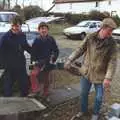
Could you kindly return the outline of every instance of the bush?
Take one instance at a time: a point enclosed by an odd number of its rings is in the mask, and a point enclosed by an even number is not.
[[[39,6],[30,6],[26,7],[23,9],[25,18],[27,20],[32,18],[41,16],[44,11],[43,12],[43,8],[42,10]]]
[[[65,20],[69,22],[68,23],[72,24],[76,24],[81,21],[88,19],[88,15],[82,14],[71,14],[69,13],[65,15]]]
[[[17,6],[13,6],[15,7],[11,10],[17,12],[22,18],[23,22],[25,19],[24,12],[19,5],[15,5]]]
[[[91,11],[89,14],[89,18],[92,20],[101,20],[102,21],[106,16],[107,18],[106,14],[102,13],[98,11]]]

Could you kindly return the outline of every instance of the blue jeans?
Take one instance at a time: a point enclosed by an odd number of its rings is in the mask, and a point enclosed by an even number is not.
[[[84,77],[82,77],[80,81],[80,86],[81,94],[80,99],[81,97],[81,112],[85,113],[86,112],[88,111],[88,97],[90,89],[92,85],[92,84],[89,80]],[[103,98],[103,84],[94,84],[95,89],[96,93],[94,105],[93,114],[99,114],[99,113],[101,106]]]

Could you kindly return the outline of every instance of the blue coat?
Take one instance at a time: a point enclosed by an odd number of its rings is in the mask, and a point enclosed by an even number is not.
[[[25,34],[21,32],[20,34],[14,34],[10,29],[1,39],[0,50],[2,54],[2,57],[5,69],[6,68],[12,68],[21,67],[25,67],[26,63],[25,57],[24,54],[24,50],[28,51],[29,53],[31,50],[31,49],[27,43]]]
[[[33,61],[38,61],[39,63],[44,62],[45,63],[49,63],[50,61],[51,55],[53,55],[55,60],[56,60],[59,54],[59,51],[58,46],[57,46],[55,41],[53,37],[48,35],[49,36],[47,36],[44,38],[43,39],[40,35],[38,38],[36,38],[32,46],[32,52],[31,56]]]

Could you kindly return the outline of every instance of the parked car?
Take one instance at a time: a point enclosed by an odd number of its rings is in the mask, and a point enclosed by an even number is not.
[[[16,15],[20,15],[18,13],[14,12],[5,11],[1,12],[0,10],[0,32],[5,32],[9,30],[11,26],[10,22],[12,18],[16,16]],[[29,31],[29,26],[26,24],[22,24],[22,31]]]
[[[83,21],[72,27],[67,28],[63,30],[64,35],[68,37],[68,38],[75,39],[79,39],[83,40],[85,36],[89,33],[92,33],[98,31],[100,28],[100,26],[102,22],[100,21],[86,20],[87,21]]]
[[[120,44],[120,27],[114,30],[113,31],[112,36],[116,41],[116,42]]]

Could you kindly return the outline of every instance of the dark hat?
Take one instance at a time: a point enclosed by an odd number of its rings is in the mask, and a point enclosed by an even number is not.
[[[47,23],[43,22],[42,22],[38,25],[38,29],[40,29],[40,28],[45,26],[46,27],[49,29],[49,27]]]
[[[11,21],[11,23],[15,25],[18,24],[22,25],[23,22],[20,16],[18,15],[14,17],[13,17]]]

